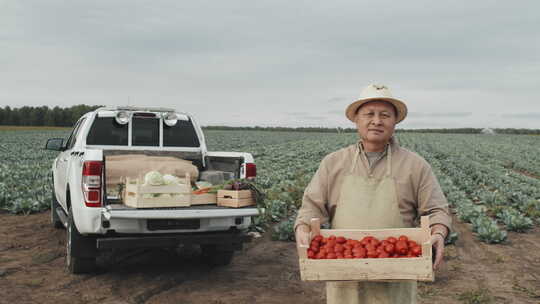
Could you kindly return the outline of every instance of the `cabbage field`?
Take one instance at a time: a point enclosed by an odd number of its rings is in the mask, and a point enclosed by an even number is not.
[[[540,137],[523,135],[467,135],[400,133],[396,136],[403,146],[422,155],[432,166],[457,218],[464,222],[468,222],[478,239],[487,243],[500,243],[508,239],[507,231],[526,232],[540,222]],[[209,151],[243,151],[252,153],[256,161],[258,173],[257,185],[266,195],[260,206],[266,209],[265,215],[256,219],[252,229],[271,233],[276,240],[293,240],[292,227],[297,210],[300,206],[303,190],[316,170],[320,161],[326,154],[356,142],[356,134],[251,131],[212,131],[205,132]],[[51,197],[50,167],[57,152],[43,150],[46,140],[53,137],[67,137],[68,130],[17,130],[13,131],[0,131],[0,209],[19,214],[38,212],[48,209]]]

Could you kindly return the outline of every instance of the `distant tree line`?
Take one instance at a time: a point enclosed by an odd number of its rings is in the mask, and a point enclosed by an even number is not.
[[[219,126],[206,126],[202,129],[209,130],[242,130],[265,131],[270,131],[281,132],[279,131],[288,132],[292,131],[301,132],[307,132],[330,133],[356,133],[356,129],[350,128],[341,128],[339,127],[335,128],[313,127],[263,127],[259,126],[251,127],[241,127]]]
[[[59,126],[68,127],[73,126],[78,119],[86,113],[94,110],[102,106],[90,106],[81,104],[65,108],[58,107],[50,108],[48,106],[34,107],[25,106],[18,108],[11,108],[10,106],[0,107],[0,125],[25,126]]]
[[[51,109],[47,106],[35,107],[26,106],[18,108],[11,108],[10,106],[0,107],[0,125],[25,126],[53,126],[68,127],[73,126],[78,119],[84,114],[103,106],[90,106],[81,104],[74,106],[63,108],[57,106]],[[358,131],[354,128],[349,128],[299,127],[295,128],[289,127],[260,127],[262,126],[248,127],[214,126],[207,126],[202,129],[209,130],[244,130],[267,131],[279,131],[288,132],[292,131],[303,132],[342,133],[355,133]],[[477,134],[482,133],[483,128],[445,128],[441,129],[395,129],[399,133],[441,133],[464,134]],[[492,129],[496,134],[527,134],[540,135],[540,129],[530,129],[496,128]]]
[[[247,130],[270,131],[279,131],[290,132],[288,131],[307,132],[332,133],[355,133],[357,132],[356,128],[334,128],[312,127],[300,127],[296,128],[286,127],[262,127],[258,126],[252,127],[241,127],[219,126],[207,126],[202,129],[209,130]],[[456,128],[452,129],[448,128],[442,129],[396,129],[396,133],[426,133],[459,134],[480,134],[485,129],[479,128]],[[493,131],[497,134],[517,134],[540,135],[540,129],[523,129],[501,128],[494,128]]]
[[[441,129],[396,129],[397,132],[410,133],[430,133],[453,134],[478,134],[483,133],[484,128],[443,128]],[[528,129],[522,128],[518,129],[514,128],[490,128],[496,134],[512,134],[535,135],[540,135],[540,129]]]

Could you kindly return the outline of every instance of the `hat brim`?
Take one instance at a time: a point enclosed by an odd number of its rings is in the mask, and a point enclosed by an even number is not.
[[[372,97],[368,98],[360,99],[350,104],[347,108],[345,113],[347,118],[354,123],[355,121],[356,114],[359,107],[368,102],[380,100],[382,101],[386,101],[394,105],[397,111],[397,117],[396,124],[404,120],[407,115],[408,111],[407,107],[404,102],[398,99],[387,97]]]

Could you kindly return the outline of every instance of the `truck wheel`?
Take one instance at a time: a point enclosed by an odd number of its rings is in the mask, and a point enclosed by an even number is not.
[[[55,195],[54,190],[52,190],[51,209],[51,223],[54,228],[59,229],[64,228],[64,225],[57,213],[56,209],[60,207]]]
[[[71,209],[70,208],[69,213],[67,232],[66,247],[66,263],[67,269],[69,273],[77,274],[88,273],[94,271],[96,267],[96,257],[84,257],[74,256],[74,252],[79,251],[79,247],[84,247],[86,242],[90,241],[88,238],[80,234],[77,229],[74,223]]]
[[[232,260],[234,254],[234,250],[221,250],[215,245],[201,245],[202,256],[205,261],[212,266],[224,266],[230,264]]]

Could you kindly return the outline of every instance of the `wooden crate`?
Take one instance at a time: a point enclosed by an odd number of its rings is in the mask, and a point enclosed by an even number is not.
[[[320,229],[320,219],[312,219],[311,228],[311,239],[319,234],[325,237],[332,235],[359,240],[366,236],[373,236],[381,240],[392,236],[396,237],[404,235],[422,246],[422,256],[413,258],[374,258],[352,259],[334,259],[328,260],[308,259],[307,254],[308,246],[298,246],[299,262],[302,281],[401,281],[405,280],[428,281],[434,281],[434,273],[432,269],[432,247],[430,241],[429,216],[421,216],[421,228],[405,228],[370,230]]]
[[[237,191],[233,190],[218,190],[217,197],[217,206],[223,206],[236,208],[248,206],[255,205],[255,201],[253,196],[251,190],[241,190]]]
[[[191,205],[204,205],[217,204],[217,195],[218,194],[214,193],[192,194],[191,201]]]
[[[126,184],[123,199],[125,205],[136,208],[146,208],[169,207],[189,207],[191,204],[191,194],[192,190],[189,181],[189,175],[186,179],[187,184],[176,184],[156,186],[145,185],[141,184],[142,178],[134,179],[126,178]],[[144,197],[145,195],[161,194],[157,197]]]

